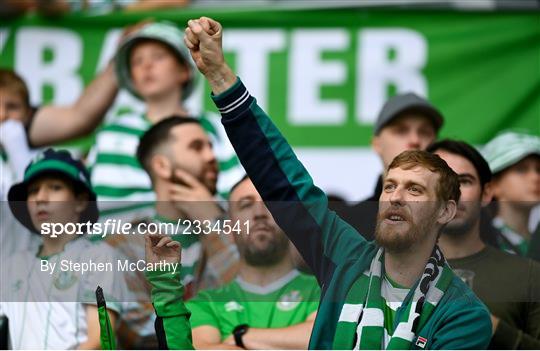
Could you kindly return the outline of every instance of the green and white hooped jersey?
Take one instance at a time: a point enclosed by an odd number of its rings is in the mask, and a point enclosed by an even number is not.
[[[381,284],[381,296],[384,301],[384,347],[387,347],[390,340],[390,336],[394,333],[393,327],[396,317],[398,308],[402,305],[408,294],[410,289],[400,287],[391,282],[386,275]]]
[[[242,324],[247,324],[254,328],[278,328],[291,326],[305,321],[311,314],[317,310],[320,296],[320,290],[315,278],[301,273],[295,269],[283,277],[265,287],[256,286],[246,282],[239,278],[218,289],[202,291],[193,299],[185,304],[191,312],[190,322],[193,328],[206,325],[212,326],[220,330],[222,340],[230,336],[235,327]]]
[[[115,267],[117,259],[113,249],[103,242],[93,242],[80,238],[67,243],[63,252],[43,259],[50,264],[56,264],[54,272],[42,270],[42,258],[36,256],[36,251],[29,251],[11,256],[10,260],[3,263],[1,270],[1,286],[0,313],[5,315],[9,318],[10,341],[12,349],[74,349],[87,339],[87,324],[85,304],[95,304],[95,291],[98,285],[102,287],[107,300],[107,307],[121,314],[121,301],[125,301],[128,293],[123,276],[113,272],[100,272],[92,271],[83,273],[61,268],[63,260],[74,262],[111,262]]]
[[[136,157],[136,151],[140,138],[152,125],[145,115],[126,107],[119,107],[97,133],[95,143],[89,155],[89,164],[91,168],[91,178],[94,189],[98,197],[101,220],[110,216],[114,218],[130,221],[150,216],[151,210],[155,197],[149,176],[140,165]],[[217,185],[219,195],[226,199],[231,187],[242,178],[245,173],[238,160],[234,151],[220,122],[220,116],[215,114],[206,114],[199,117],[203,128],[209,133],[219,165],[219,175]]]

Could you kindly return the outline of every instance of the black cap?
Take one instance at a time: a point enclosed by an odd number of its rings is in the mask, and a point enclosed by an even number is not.
[[[425,99],[413,93],[399,94],[389,99],[384,105],[380,113],[374,126],[374,135],[378,135],[385,126],[404,112],[415,112],[427,117],[432,122],[436,132],[438,132],[444,121],[442,114],[431,104]]]

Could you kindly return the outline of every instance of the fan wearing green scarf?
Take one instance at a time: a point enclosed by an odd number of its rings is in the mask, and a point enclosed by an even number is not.
[[[198,68],[208,81],[213,91],[212,97],[222,116],[222,123],[243,166],[279,226],[290,238],[314,273],[322,289],[322,295],[309,347],[316,349],[484,349],[489,343],[493,330],[488,311],[468,287],[452,272],[437,245],[437,241],[442,228],[454,218],[460,194],[459,178],[440,157],[421,151],[406,151],[396,157],[385,171],[382,194],[380,198],[375,242],[368,242],[348,224],[329,209],[326,194],[318,188],[285,139],[224,60],[222,48],[222,26],[208,17],[189,21],[184,39]]]

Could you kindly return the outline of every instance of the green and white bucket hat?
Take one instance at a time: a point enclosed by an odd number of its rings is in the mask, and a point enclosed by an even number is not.
[[[487,161],[493,174],[500,172],[513,165],[530,155],[540,155],[540,137],[523,132],[511,131],[507,131],[498,135],[486,144],[482,151],[483,156]]]
[[[130,55],[131,51],[139,42],[147,40],[154,40],[164,44],[172,49],[177,58],[180,62],[185,63],[189,70],[189,80],[184,84],[182,100],[187,99],[193,91],[196,83],[197,73],[196,67],[191,57],[189,50],[185,45],[183,39],[185,34],[170,22],[158,22],[147,24],[137,31],[128,36],[122,43],[119,48],[115,57],[116,74],[120,87],[127,89],[130,93],[141,99],[134,86],[130,72]]]

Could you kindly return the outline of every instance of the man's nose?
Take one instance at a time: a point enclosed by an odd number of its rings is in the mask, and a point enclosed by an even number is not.
[[[215,154],[212,147],[211,146],[207,146],[209,147],[205,148],[204,158],[206,162],[216,162],[216,159]]]
[[[421,145],[421,139],[419,133],[415,131],[411,131],[413,132],[409,133],[408,140],[408,145],[409,149],[415,149],[413,150],[420,149]]]
[[[34,198],[36,202],[44,202],[48,201],[48,192],[45,187],[40,187],[37,192]]]
[[[405,199],[403,191],[404,191],[404,189],[397,187],[390,195],[389,200],[391,204],[401,204],[403,203]]]
[[[258,200],[260,201],[256,201],[254,205],[254,218],[257,219],[265,219],[269,217],[269,212],[265,204],[262,200]]]

